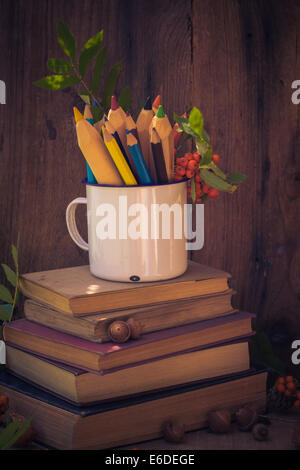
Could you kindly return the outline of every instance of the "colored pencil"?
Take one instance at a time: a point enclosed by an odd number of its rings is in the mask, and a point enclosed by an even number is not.
[[[102,131],[104,142],[118,170],[123,180],[126,185],[136,185],[137,182],[134,176],[115,139],[107,130],[103,125]]]
[[[168,178],[163,152],[161,141],[161,140],[155,128],[152,128],[150,137],[151,147],[154,162],[156,170],[157,178],[159,183],[168,183]]]
[[[153,183],[148,169],[142,154],[141,149],[139,145],[137,140],[133,134],[128,131],[127,132],[127,144],[133,159],[141,181],[141,184],[148,185]]]
[[[97,184],[97,181],[88,163],[89,162],[86,162],[87,172],[87,180],[88,182],[93,184]],[[81,120],[85,119],[86,110],[85,112],[84,110],[84,116],[75,106],[73,109],[74,113],[75,123],[79,122]],[[87,121],[88,121],[93,125],[94,122],[93,119],[87,119]]]
[[[174,141],[173,130],[171,125],[167,116],[164,112],[162,105],[160,105],[156,115],[152,121],[153,126],[156,130],[161,140],[163,151],[166,167],[169,182],[172,181],[174,174]]]
[[[84,110],[84,118],[89,120],[92,119],[93,121],[93,116],[89,105],[86,104]]]
[[[155,115],[157,113],[158,109],[161,104],[161,97],[162,96],[158,95],[157,96],[153,102],[152,105],[152,109]]]
[[[126,133],[126,115],[124,111],[119,105],[115,96],[112,96],[111,101],[111,108],[108,114],[108,119],[111,123],[115,130],[117,131],[120,138],[123,146],[127,154]]]
[[[110,134],[114,137],[120,149],[130,168],[134,176],[139,184],[141,183],[140,179],[130,152],[126,153],[119,136],[117,132],[105,115],[104,117],[104,121],[105,127]]]
[[[153,114],[150,97],[148,97],[146,102],[137,119],[136,125],[140,144],[143,156],[147,165],[150,167],[150,150],[149,129],[153,118]]]
[[[98,131],[86,120],[79,120],[76,125],[78,144],[96,179],[98,184],[119,185],[123,185],[122,179],[112,160],[110,155]]]
[[[136,138],[138,142],[139,140],[136,123],[134,121],[132,117],[128,111],[126,114],[125,122],[126,128],[126,132],[128,129],[129,133],[130,131]]]

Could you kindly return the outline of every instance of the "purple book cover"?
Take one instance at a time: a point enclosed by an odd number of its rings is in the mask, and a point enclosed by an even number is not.
[[[48,327],[37,324],[25,319],[17,320],[9,323],[9,328],[15,329],[53,342],[67,345],[104,356],[111,354],[115,352],[137,347],[142,345],[161,340],[192,332],[196,330],[201,330],[248,318],[254,318],[256,315],[245,312],[238,312],[233,314],[213,319],[201,321],[196,323],[170,328],[152,333],[145,334],[140,338],[136,340],[131,340],[126,343],[118,344],[112,342],[104,343],[95,343],[64,333],[60,332]],[[116,368],[98,372],[88,368],[82,368],[89,372],[103,374],[110,373],[118,370],[143,364],[176,355],[227,344],[247,339],[250,336],[255,333],[251,333],[246,335],[228,339],[192,348],[137,362],[132,363]],[[47,359],[54,359],[59,362],[59,359],[39,352],[38,355]],[[64,361],[65,364],[77,368],[76,364]],[[21,347],[25,351],[37,354],[37,352]]]

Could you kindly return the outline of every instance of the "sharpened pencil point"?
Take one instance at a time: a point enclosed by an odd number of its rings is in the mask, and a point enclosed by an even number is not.
[[[126,134],[130,134],[131,133],[130,130],[126,129]]]
[[[150,96],[149,95],[144,106],[145,111],[146,110],[150,110],[152,109],[151,100]]]
[[[159,107],[157,113],[157,118],[164,118],[165,116],[165,115],[162,105],[159,105]]]
[[[75,107],[73,107],[74,116],[76,124],[78,121],[79,123],[79,121],[84,119],[84,117],[82,113]]]
[[[157,96],[152,104],[152,108],[158,109],[161,103],[161,97],[162,96],[158,95]]]
[[[113,95],[112,94],[111,101],[111,110],[113,110],[113,111],[118,109],[119,107],[119,105],[117,100],[115,96]]]

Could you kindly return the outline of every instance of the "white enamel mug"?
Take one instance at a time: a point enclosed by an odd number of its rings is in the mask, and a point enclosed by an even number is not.
[[[173,183],[147,186],[116,186],[98,185],[86,183],[86,198],[79,197],[73,200],[68,206],[66,212],[66,220],[69,233],[74,242],[81,248],[89,252],[89,260],[91,273],[97,277],[109,280],[128,282],[142,282],[162,280],[173,278],[183,274],[187,268],[187,256],[185,232],[184,213],[187,197],[187,181],[182,181]],[[78,231],[76,224],[76,209],[79,204],[87,204],[88,243],[83,240]]]

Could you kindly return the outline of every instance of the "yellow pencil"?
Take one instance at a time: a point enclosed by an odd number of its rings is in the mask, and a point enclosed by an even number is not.
[[[118,186],[123,184],[122,179],[99,133],[87,120],[82,119],[77,122],[76,127],[78,144],[96,179],[99,184],[105,184]]]
[[[84,119],[84,117],[82,113],[75,107],[73,107],[74,117],[76,123],[79,122],[79,121]]]
[[[136,185],[137,182],[121,151],[115,139],[107,130],[103,125],[102,131],[104,142],[118,170],[123,180],[126,185]]]

